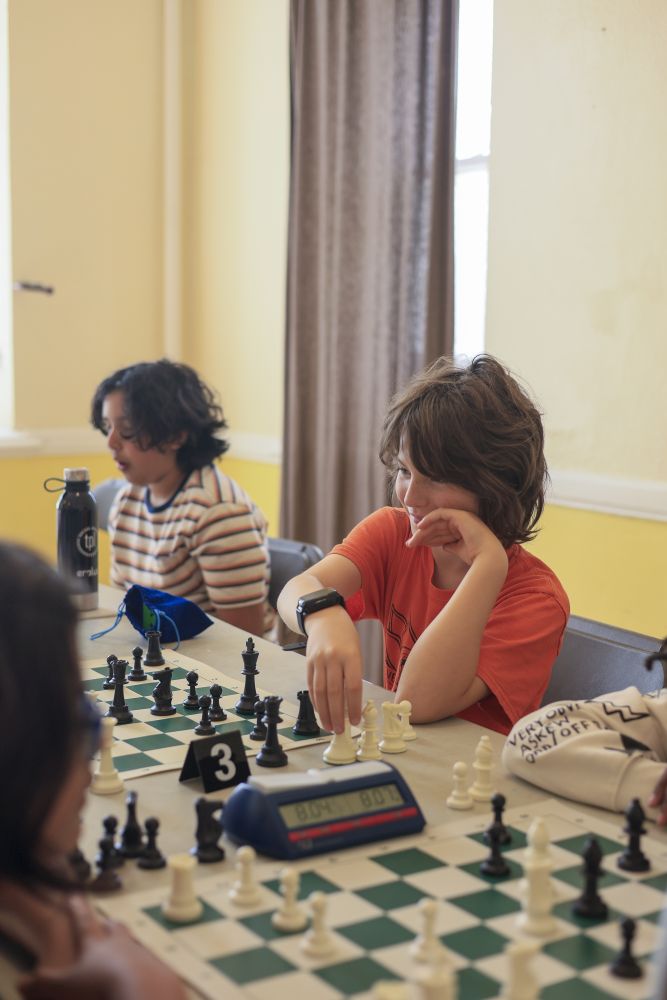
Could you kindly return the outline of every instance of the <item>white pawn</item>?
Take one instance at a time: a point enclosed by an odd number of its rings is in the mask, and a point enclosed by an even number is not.
[[[477,744],[473,766],[475,773],[475,779],[469,790],[470,794],[474,800],[483,802],[491,800],[494,791],[491,781],[491,775],[493,760],[493,753],[490,740],[487,735],[483,735]]]
[[[410,992],[407,983],[399,981],[383,980],[379,980],[374,984],[372,996],[374,1000],[410,1000]]]
[[[335,939],[325,924],[325,917],[327,901],[324,892],[312,892],[308,900],[311,912],[312,923],[310,928],[301,940],[300,946],[304,954],[312,958],[324,958],[335,953],[336,949]]]
[[[440,942],[435,931],[435,925],[437,914],[437,903],[435,899],[429,898],[424,898],[419,902],[419,907],[422,925],[421,930],[409,947],[410,955],[418,962],[425,963],[435,962],[439,959],[444,960],[445,952],[443,946]]]
[[[196,858],[188,854],[179,854],[168,857],[168,865],[171,872],[171,888],[169,897],[162,905],[162,912],[171,922],[185,923],[197,920],[203,911],[203,905],[196,895],[193,882],[193,873],[196,863]]]
[[[383,722],[383,737],[379,744],[380,750],[385,753],[398,753],[405,752],[407,748],[403,739],[402,732],[402,724],[399,717],[400,711],[400,704],[392,702],[382,702]]]
[[[508,964],[508,973],[506,981],[500,996],[504,1000],[538,1000],[539,994],[538,982],[531,967],[531,959],[540,946],[535,942],[523,939],[522,940],[510,941],[505,948]]]
[[[261,897],[260,891],[254,877],[254,864],[256,856],[255,850],[250,845],[243,845],[237,849],[235,867],[239,876],[229,892],[229,898],[238,906],[253,906],[260,901]]]
[[[446,964],[444,950],[441,955],[437,957],[433,965],[419,970],[416,975],[417,995],[420,1000],[457,1000],[457,984],[454,969]]]
[[[453,788],[451,793],[446,800],[446,804],[449,808],[457,810],[467,810],[473,808],[474,803],[472,798],[467,789],[467,777],[468,769],[466,763],[458,761],[454,764],[452,770]]]
[[[403,700],[398,706],[400,710],[399,716],[401,723],[403,740],[407,742],[417,740],[416,732],[410,723],[410,718],[412,710],[412,706],[411,702],[407,700]]]
[[[124,789],[124,783],[114,765],[112,759],[113,729],[116,724],[116,719],[112,717],[101,717],[100,747],[100,759],[98,767],[92,777],[90,788],[92,793],[100,795],[116,794]]]
[[[357,749],[355,741],[351,738],[351,730],[349,720],[346,709],[344,719],[344,731],[340,734],[334,734],[333,738],[324,751],[323,756],[323,760],[327,763],[333,765],[343,765],[355,762]]]
[[[377,720],[378,714],[376,706],[372,700],[368,700],[366,703],[362,712],[362,725],[361,734],[358,747],[356,753],[356,758],[361,761],[366,760],[374,760],[381,759],[381,754],[378,745],[378,737]]]
[[[549,849],[548,831],[543,819],[537,818],[531,825],[527,833],[528,845],[523,866],[524,876],[520,884],[522,895],[522,912],[518,915],[517,924],[524,933],[542,937],[553,933],[558,926],[551,912],[555,899],[555,895],[550,875],[553,865]]]
[[[308,922],[307,915],[297,901],[299,882],[299,873],[293,868],[284,868],[280,874],[280,886],[283,897],[282,905],[273,913],[271,920],[272,924],[276,929],[286,932],[292,932],[303,930]]]

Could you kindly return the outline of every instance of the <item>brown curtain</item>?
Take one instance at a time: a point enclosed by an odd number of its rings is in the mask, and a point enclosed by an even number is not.
[[[331,548],[361,519],[386,501],[385,473],[377,456],[382,419],[389,399],[411,374],[453,347],[453,188],[455,119],[457,0],[290,0],[292,116],[287,308],[285,411],[280,534]],[[377,665],[377,649],[365,651]]]

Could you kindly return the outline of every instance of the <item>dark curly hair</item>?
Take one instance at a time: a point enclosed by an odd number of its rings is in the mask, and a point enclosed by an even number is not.
[[[143,362],[118,370],[103,380],[96,389],[92,402],[91,419],[92,425],[106,435],[107,431],[102,416],[102,409],[105,398],[112,392],[122,391],[124,410],[136,441],[142,449],[164,446],[185,432],[186,438],[176,454],[178,464],[185,473],[204,467],[228,450],[229,443],[217,434],[228,426],[213,392],[190,366],[162,359],[154,362]]]
[[[38,849],[41,827],[60,791],[75,753],[80,752],[84,724],[81,709],[83,695],[76,646],[77,614],[62,579],[37,554],[21,546],[0,541],[0,761],[0,800],[3,804],[3,816],[0,825],[0,877],[23,883],[62,885],[62,878],[40,866]],[[25,733],[28,719],[30,732]]]
[[[385,419],[380,448],[380,458],[390,472],[390,487],[393,492],[397,467],[397,456],[402,443],[407,447],[412,462],[421,474],[435,481],[460,486],[475,494],[479,500],[479,516],[505,546],[530,540],[537,534],[536,525],[543,510],[548,474],[543,450],[544,434],[540,412],[513,375],[494,357],[484,354],[475,357],[467,367],[457,366],[451,358],[443,357],[412,378],[404,390],[393,398]]]

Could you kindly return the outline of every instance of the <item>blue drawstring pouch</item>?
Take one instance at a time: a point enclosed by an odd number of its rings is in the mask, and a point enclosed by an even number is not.
[[[166,643],[177,642],[194,637],[213,624],[213,620],[206,615],[198,606],[188,599],[170,594],[166,592],[137,585],[133,585],[127,592],[118,609],[116,620],[110,628],[94,634],[90,638],[95,639],[113,630],[118,625],[124,613],[133,626],[145,638],[146,632],[156,630],[161,633],[161,642]]]

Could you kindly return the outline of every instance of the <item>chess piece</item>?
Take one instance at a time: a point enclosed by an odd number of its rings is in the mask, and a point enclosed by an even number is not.
[[[487,735],[483,735],[478,742],[473,763],[473,769],[475,773],[475,779],[469,790],[470,794],[474,801],[492,801],[493,789],[491,782],[491,776],[493,757],[491,742]]]
[[[230,900],[237,905],[243,907],[255,906],[261,899],[260,890],[255,878],[254,869],[256,854],[253,848],[247,844],[237,848],[235,867],[238,877],[229,893]]]
[[[200,863],[213,863],[223,860],[226,852],[217,844],[223,832],[223,824],[221,819],[216,819],[214,814],[223,810],[223,801],[210,801],[202,796],[196,800],[195,807],[197,818],[197,825],[195,834],[197,845],[191,849],[190,853],[194,855]]]
[[[227,719],[227,715],[226,713],[220,704],[220,699],[222,695],[222,688],[220,684],[215,683],[210,686],[210,693],[212,704],[209,714],[210,718],[213,722],[223,721]]]
[[[139,868],[147,870],[157,870],[165,867],[167,863],[165,858],[157,846],[157,835],[159,828],[159,821],[155,818],[151,817],[145,820],[145,826],[147,842],[137,862]]]
[[[583,861],[584,889],[581,895],[572,905],[572,912],[578,916],[594,919],[605,920],[608,914],[607,906],[598,894],[597,887],[599,879],[603,872],[601,868],[602,852],[596,837],[590,836],[587,841],[582,855]]]
[[[117,658],[114,654],[110,654],[106,659],[107,664],[108,674],[102,685],[103,690],[112,690],[114,686],[113,664],[114,664]]]
[[[202,736],[213,735],[217,732],[210,720],[209,711],[211,703],[211,699],[209,695],[202,695],[199,699],[199,705],[203,714],[200,721],[194,729],[195,734]]]
[[[511,843],[512,839],[511,833],[504,824],[502,818],[506,803],[505,796],[501,793],[495,793],[492,797],[491,802],[494,818],[491,825],[484,832],[483,836],[485,843],[490,843],[490,830],[492,826],[496,829],[498,837],[498,842],[500,846],[505,846]]]
[[[300,945],[302,952],[309,957],[318,959],[327,957],[335,953],[336,949],[335,939],[326,926],[326,909],[327,901],[324,893],[317,891],[310,894],[308,901],[311,913],[311,926],[301,940]]]
[[[273,927],[283,932],[294,932],[302,930],[307,926],[308,918],[304,910],[297,902],[299,887],[299,875],[296,869],[290,868],[283,868],[280,874],[280,887],[283,900],[280,906],[272,915],[271,922]]]
[[[418,1000],[457,1000],[457,985],[455,972],[448,960],[444,949],[436,956],[433,962],[418,969],[415,976],[416,991]]]
[[[186,681],[189,687],[189,692],[183,703],[183,708],[187,711],[197,711],[200,706],[200,701],[196,691],[199,676],[193,669],[186,674]]]
[[[123,865],[125,859],[116,845],[116,834],[118,823],[117,818],[113,815],[108,815],[103,820],[103,826],[104,832],[103,836],[111,839],[112,847],[109,858],[110,867],[118,868]]]
[[[430,963],[435,961],[444,951],[435,929],[438,905],[435,899],[429,897],[425,897],[420,900],[419,905],[421,924],[421,930],[409,947],[409,952],[415,961],[422,963]]]
[[[282,722],[282,718],[279,714],[279,710],[282,700],[280,696],[267,695],[264,700],[265,708],[265,713],[262,719],[267,731],[265,741],[255,759],[257,765],[265,767],[278,767],[287,765],[287,755],[280,745],[277,732],[278,723]]]
[[[480,864],[480,872],[485,875],[495,877],[502,877],[510,874],[510,868],[503,857],[500,849],[499,834],[498,828],[492,824],[488,829],[488,837],[491,849],[489,856]]]
[[[91,873],[91,866],[85,857],[82,851],[77,847],[67,858],[77,880],[81,885],[85,885],[89,880]]]
[[[551,934],[556,928],[556,921],[551,912],[555,898],[550,876],[553,865],[549,848],[548,830],[542,818],[536,818],[530,826],[527,834],[528,844],[524,858],[524,877],[519,885],[522,891],[522,912],[518,915],[517,922],[519,928],[528,934],[542,937]]]
[[[141,827],[137,819],[136,811],[137,803],[137,791],[130,791],[126,799],[127,813],[126,822],[121,832],[120,840],[118,849],[123,857],[128,858],[135,858],[140,856],[143,851],[143,835]]]
[[[383,737],[379,743],[379,749],[384,753],[398,753],[405,752],[407,748],[403,739],[402,732],[402,725],[399,717],[401,712],[400,703],[388,702],[382,702],[383,724]]]
[[[368,760],[376,760],[381,759],[381,753],[378,744],[378,734],[377,723],[378,713],[375,704],[372,700],[368,700],[365,705],[362,712],[362,723],[361,734],[356,752],[356,758],[361,761]]]
[[[459,761],[454,764],[452,771],[453,787],[452,791],[446,800],[446,804],[449,808],[457,810],[467,810],[473,808],[474,803],[467,789],[467,776],[468,770],[467,765],[463,762]]]
[[[148,676],[143,669],[142,664],[143,651],[142,647],[137,646],[132,649],[133,665],[128,678],[129,681],[143,681],[148,679]]]
[[[165,716],[175,714],[175,710],[172,703],[172,690],[171,686],[172,674],[172,669],[166,665],[162,670],[152,673],[152,678],[157,681],[152,693],[154,701],[154,705],[150,709],[151,714],[159,716]],[[143,662],[147,663],[147,659]]]
[[[102,795],[115,794],[123,790],[124,783],[114,765],[112,757],[113,731],[116,724],[116,719],[112,717],[101,717],[100,746],[100,759],[99,764],[92,777],[90,791],[95,794]]]
[[[244,690],[234,707],[235,712],[241,715],[248,716],[254,715],[254,706],[259,697],[256,691],[255,678],[259,672],[256,667],[259,651],[255,647],[252,637],[247,637],[245,650],[242,655],[244,665],[242,672],[244,679]]]
[[[635,921],[631,918],[626,918],[620,923],[623,942],[623,947],[610,966],[609,971],[616,977],[627,979],[639,978],[643,976],[643,971],[632,952],[632,944],[636,931]]]
[[[626,823],[624,830],[629,836],[627,847],[617,859],[617,866],[625,871],[638,872],[648,871],[650,867],[650,862],[640,848],[641,836],[647,832],[644,826],[645,814],[638,798],[634,798],[625,813]]]
[[[110,837],[104,836],[99,842],[99,852],[95,859],[98,873],[90,885],[92,892],[111,892],[122,888],[122,882],[112,863],[112,855],[114,847],[113,842]]]
[[[256,720],[254,727],[248,735],[248,738],[254,741],[264,741],[267,734],[267,729],[263,721],[263,719],[265,712],[265,703],[263,699],[259,699],[255,704]]]
[[[338,734],[334,733],[332,740],[326,747],[323,753],[323,759],[325,763],[332,765],[342,765],[352,763],[356,761],[356,745],[351,736],[351,729],[346,709],[344,717],[344,728],[343,733]]]
[[[114,690],[113,701],[108,707],[106,715],[115,718],[117,725],[123,725],[133,722],[133,716],[128,707],[125,701],[124,692],[124,688],[126,681],[126,672],[129,665],[127,660],[123,659],[115,659],[113,664]]]
[[[201,915],[203,911],[203,905],[196,895],[193,882],[193,871],[197,861],[187,853],[170,856],[167,863],[171,873],[171,885],[169,897],[162,905],[162,912],[167,919],[176,923],[187,923],[196,921]]]
[[[500,996],[502,1000],[539,1000],[539,988],[537,980],[531,967],[531,960],[539,948],[538,943],[524,939],[509,941],[505,948],[508,965],[508,973],[506,981]]]
[[[161,633],[156,630],[145,632],[145,637],[147,640],[148,646],[146,654],[144,658],[144,667],[150,667],[163,666],[165,663],[160,644]]]
[[[410,718],[412,710],[412,706],[411,702],[407,700],[403,700],[398,705],[399,710],[398,715],[401,725],[402,737],[405,742],[415,741],[417,738],[416,732],[410,723]]]
[[[411,992],[407,983],[397,980],[378,980],[373,984],[372,1000],[410,1000],[411,996]]]
[[[299,703],[299,710],[297,719],[292,728],[292,732],[296,735],[308,737],[316,737],[320,735],[321,730],[317,722],[309,691],[307,689],[296,692]]]

